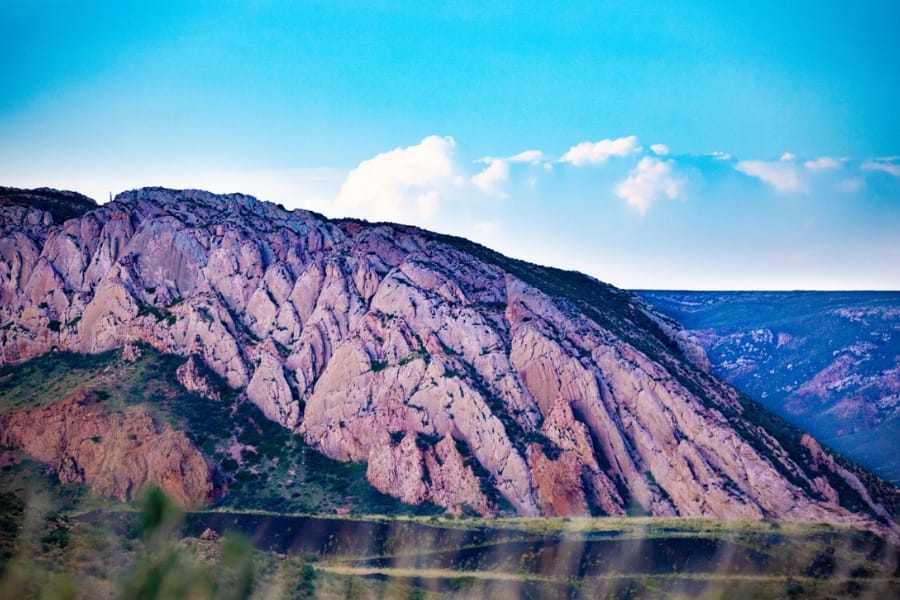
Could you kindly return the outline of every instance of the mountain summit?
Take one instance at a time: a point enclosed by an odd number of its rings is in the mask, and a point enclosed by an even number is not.
[[[399,225],[328,219],[309,211],[292,211],[242,195],[148,188],[124,193],[102,207],[78,195],[47,190],[0,190],[0,364],[15,364],[54,350],[95,353],[141,341],[165,353],[192,357],[182,370],[185,385],[203,387],[201,370],[208,367],[259,407],[268,418],[301,434],[319,451],[338,460],[367,462],[367,478],[375,487],[408,503],[432,502],[456,513],[466,508],[487,516],[507,508],[523,515],[651,514],[756,519],[768,517],[895,528],[899,491],[820,446],[707,372],[709,362],[678,326],[633,295],[581,274],[515,261],[469,241]]]

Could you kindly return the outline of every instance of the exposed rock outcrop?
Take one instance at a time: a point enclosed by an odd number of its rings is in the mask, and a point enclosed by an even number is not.
[[[23,233],[9,227],[0,242],[0,364],[20,361],[55,348],[92,353],[140,340],[164,352],[191,355],[246,394],[270,418],[305,435],[307,441],[332,458],[368,462],[368,478],[377,488],[409,502],[432,501],[451,510],[492,514],[507,503],[519,514],[621,514],[638,509],[652,514],[744,518],[774,517],[891,526],[899,500],[893,487],[870,493],[857,475],[822,462],[817,474],[809,471],[809,449],[799,444],[796,433],[765,429],[757,407],[693,364],[707,367],[696,344],[634,296],[583,275],[518,262],[463,240],[396,225],[327,220],[305,210],[289,212],[246,196],[152,188],[121,194],[112,203],[61,223],[37,209],[16,217],[40,224]]]
[[[449,512],[459,515],[467,508],[481,515],[491,515],[494,508],[481,488],[480,480],[472,468],[470,459],[464,459],[457,447],[457,443],[449,434],[435,443],[408,432],[397,441],[386,434],[381,435],[369,454],[367,472],[367,477],[380,491],[394,495],[407,503],[416,504],[428,500],[447,508]]]
[[[17,447],[52,467],[62,483],[87,483],[94,493],[124,500],[130,499],[147,484],[156,484],[177,501],[187,506],[199,506],[210,500],[214,491],[212,471],[202,455],[189,441],[183,433],[158,423],[146,412],[135,410],[117,414],[105,414],[92,394],[82,392],[63,401],[45,407],[0,416],[0,445]]]
[[[211,382],[209,376],[204,372],[207,366],[198,364],[197,360],[192,356],[176,370],[176,375],[177,379],[185,389],[196,393],[208,399],[217,401],[221,400],[221,394]]]

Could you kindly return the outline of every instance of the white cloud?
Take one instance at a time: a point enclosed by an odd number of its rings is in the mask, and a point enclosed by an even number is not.
[[[821,157],[817,159],[807,161],[803,164],[806,169],[816,171],[833,170],[842,168],[843,164],[842,160],[829,157]]]
[[[645,215],[651,203],[657,199],[664,196],[673,199],[678,198],[682,182],[673,175],[674,160],[661,160],[651,157],[644,157],[635,168],[630,171],[628,177],[620,182],[616,188],[616,196],[626,200],[628,204],[635,207],[641,215]]]
[[[426,220],[437,210],[440,199],[453,189],[463,184],[464,180],[454,160],[456,144],[452,137],[429,136],[423,139],[419,144],[382,153],[362,162],[350,172],[341,187],[335,204],[339,210],[347,211],[355,216],[363,215],[380,220],[397,220],[410,221],[416,211],[421,219]]]
[[[545,170],[552,170],[552,165],[546,159],[542,151],[533,149],[524,151],[509,157],[484,157],[475,161],[489,165],[479,173],[470,178],[470,182],[484,194],[505,198],[509,195],[500,187],[509,180],[510,164],[521,163],[532,165],[543,165]]]
[[[729,160],[733,157],[731,154],[719,151],[714,151],[708,155],[717,160]]]
[[[508,181],[509,177],[509,163],[507,159],[490,159],[487,167],[481,172],[475,175],[471,179],[471,183],[484,193],[490,195],[501,197],[507,197],[507,194],[499,187]]]
[[[664,156],[669,154],[669,149],[667,145],[663,144],[653,144],[649,147],[653,153],[659,156]]]
[[[856,177],[852,178],[848,178],[843,180],[838,183],[838,190],[848,193],[855,193],[860,191],[865,188],[865,180],[860,177]]]
[[[896,177],[900,177],[900,162],[897,162],[900,158],[896,157],[886,157],[882,158],[877,158],[866,162],[861,165],[862,170],[879,171],[887,173]]]
[[[636,135],[614,139],[606,139],[595,142],[583,142],[572,147],[560,158],[560,162],[569,163],[575,166],[582,166],[588,164],[604,163],[612,156],[624,156],[641,151]]]
[[[792,153],[788,152],[784,152],[780,158],[781,161],[791,162],[795,160],[796,159],[796,155]]]
[[[527,150],[507,158],[508,162],[521,163],[537,164],[545,160],[544,154],[539,150]]]
[[[805,189],[803,183],[799,177],[795,165],[786,161],[768,161],[748,160],[738,162],[735,166],[736,170],[750,176],[755,177],[774,188],[778,192],[783,193],[803,191]]]

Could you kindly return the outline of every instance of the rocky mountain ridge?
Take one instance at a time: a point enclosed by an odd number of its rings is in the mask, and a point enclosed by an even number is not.
[[[726,292],[640,291],[641,296],[686,327],[689,335],[706,350],[714,373],[823,442],[896,485],[900,484],[900,460],[895,449],[900,436],[900,292]]]
[[[63,204],[78,214],[64,217],[23,198],[24,190],[0,191],[0,364],[14,364],[56,349],[93,354],[140,340],[163,352],[193,357],[241,391],[269,418],[304,435],[308,442],[333,459],[368,462],[368,478],[376,488],[412,504],[427,500],[453,511],[468,509],[488,516],[506,505],[521,515],[648,514],[744,518],[772,517],[896,527],[898,490],[829,453],[704,371],[703,352],[674,324],[633,295],[582,275],[514,261],[468,241],[398,225],[329,220],[308,211],[290,212],[247,196],[148,188],[122,194],[105,206]]]

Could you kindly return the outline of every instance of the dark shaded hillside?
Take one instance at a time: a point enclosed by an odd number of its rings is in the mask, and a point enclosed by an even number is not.
[[[49,188],[40,188],[32,190],[7,187],[0,186],[0,204],[7,205],[15,205],[45,211],[50,214],[57,223],[61,223],[71,218],[79,217],[91,210],[97,208],[97,204],[94,200],[76,192],[54,190]]]
[[[676,292],[648,291],[640,292],[654,307],[682,323],[706,350],[715,373],[831,447],[893,482],[900,485],[900,456],[895,452],[900,439],[900,293],[894,292]]]

